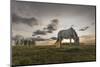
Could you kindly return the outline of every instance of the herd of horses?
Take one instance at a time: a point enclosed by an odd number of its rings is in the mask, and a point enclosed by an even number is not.
[[[72,44],[71,40],[73,39],[74,41],[74,45],[77,45],[78,47],[79,43],[79,38],[75,30],[71,27],[69,29],[65,30],[60,30],[58,33],[57,39],[55,43],[54,44],[58,46],[56,47],[61,47],[62,45],[62,40],[65,39],[69,39],[70,41],[69,45],[70,44],[71,45]],[[36,44],[34,39],[30,38],[32,39],[28,39],[20,38],[21,39],[16,39],[15,41],[15,45],[35,45]]]
[[[18,45],[23,46],[23,45],[26,46],[35,45],[35,40],[31,39],[32,38],[28,39],[20,38],[21,39],[16,39],[15,41],[15,45],[18,46]]]

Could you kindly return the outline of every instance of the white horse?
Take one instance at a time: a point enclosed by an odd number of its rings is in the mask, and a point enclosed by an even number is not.
[[[75,44],[78,45],[79,45],[79,38],[77,34],[73,28],[72,27],[66,30],[62,30],[58,32],[58,36],[57,40],[55,44],[56,44],[58,45],[56,46],[61,47],[61,44],[63,43],[61,43],[63,39],[70,39],[70,45],[71,43],[71,39],[73,39]],[[57,43],[58,43],[59,44],[57,44]]]

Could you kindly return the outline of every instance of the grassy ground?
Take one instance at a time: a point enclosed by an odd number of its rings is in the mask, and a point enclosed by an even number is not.
[[[87,45],[78,47],[73,46],[69,46],[61,48],[56,48],[52,46],[40,46],[42,47],[37,46],[39,47],[35,46],[28,47],[26,46],[13,46],[12,49],[12,64],[15,65],[27,65],[34,64],[32,65],[41,64],[45,64],[58,63],[62,63],[77,62],[82,62],[87,61],[85,62],[91,61],[95,61],[96,59],[96,49],[95,45]]]

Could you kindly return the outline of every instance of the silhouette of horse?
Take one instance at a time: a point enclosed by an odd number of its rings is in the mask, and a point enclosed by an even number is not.
[[[75,45],[79,45],[79,38],[75,30],[71,27],[72,28],[70,28],[66,30],[60,30],[58,33],[58,35],[57,40],[55,44],[57,44],[57,47],[61,47],[61,44],[63,43],[61,43],[63,39],[70,39],[70,45],[71,43],[71,39],[73,39],[75,44]]]
[[[23,38],[20,38],[15,40],[15,45],[20,45],[18,46],[25,45],[23,46],[27,45],[25,46],[35,45],[35,40],[34,40],[31,38],[25,38],[27,39]]]
[[[15,40],[15,45],[23,45],[23,43],[24,37],[20,36],[21,37],[17,37]]]
[[[24,45],[29,45],[27,46],[34,45],[35,45],[35,40],[34,40],[31,38],[26,38],[28,39],[24,39]]]

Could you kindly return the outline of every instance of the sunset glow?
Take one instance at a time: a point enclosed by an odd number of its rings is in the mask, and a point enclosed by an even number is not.
[[[70,39],[64,39],[63,38],[62,43],[70,43]],[[74,43],[74,41],[75,40],[71,39],[71,43]]]

